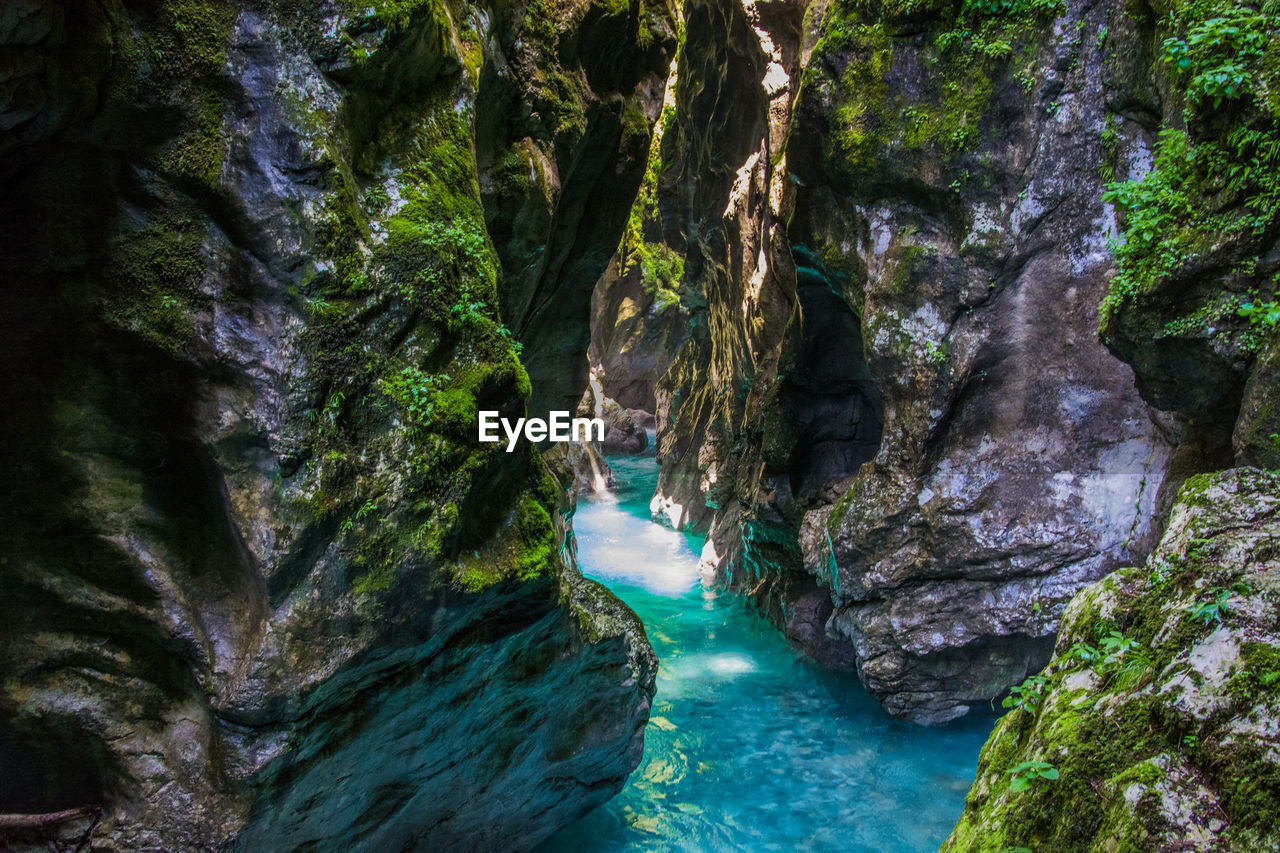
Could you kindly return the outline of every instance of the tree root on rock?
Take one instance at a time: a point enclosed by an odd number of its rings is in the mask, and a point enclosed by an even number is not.
[[[55,812],[38,814],[0,814],[0,853],[7,853],[10,842],[35,843],[46,842],[52,851],[70,850],[74,853],[79,853],[84,850],[92,851],[91,835],[103,818],[103,808],[99,805],[90,805]],[[90,818],[89,824],[83,832],[70,838],[60,837],[58,833],[65,823]]]

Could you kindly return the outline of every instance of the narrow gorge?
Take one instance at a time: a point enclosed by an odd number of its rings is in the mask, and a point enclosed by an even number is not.
[[[1276,0],[184,0],[14,1],[0,5],[0,337],[6,354],[0,578],[0,848],[16,850],[191,851],[574,850],[1280,850],[1280,294],[1280,6]],[[601,419],[603,440],[481,442],[480,416],[545,419],[554,411]]]

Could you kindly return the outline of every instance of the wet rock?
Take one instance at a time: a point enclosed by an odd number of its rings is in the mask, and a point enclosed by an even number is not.
[[[606,454],[636,454],[644,452],[648,447],[648,439],[645,429],[633,417],[631,412],[612,399],[604,398],[602,409],[602,415],[605,425],[604,437],[600,445]]]

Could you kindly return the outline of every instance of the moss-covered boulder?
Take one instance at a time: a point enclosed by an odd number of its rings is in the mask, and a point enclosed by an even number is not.
[[[984,748],[965,810],[943,851],[1076,850],[1119,851],[1255,851],[1280,847],[1280,553],[1280,475],[1248,467],[1192,478],[1182,487],[1164,538],[1144,566],[1121,570],[1077,594],[1067,610],[1053,660],[1042,672],[1022,683],[1004,704],[1011,707]]]

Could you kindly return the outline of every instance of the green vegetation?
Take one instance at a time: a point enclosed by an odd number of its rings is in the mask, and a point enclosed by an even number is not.
[[[1095,668],[1100,675],[1112,677],[1112,684],[1118,688],[1129,688],[1151,675],[1152,665],[1152,658],[1148,650],[1137,640],[1125,637],[1118,631],[1114,630],[1100,638],[1098,646],[1100,656],[1096,661]]]
[[[348,14],[364,14],[378,21],[381,25],[393,30],[403,29],[407,26],[414,13],[423,7],[433,7],[436,0],[344,0]]]
[[[1009,789],[1011,793],[1019,793],[1026,790],[1031,789],[1041,792],[1048,789],[1048,783],[1058,779],[1060,775],[1058,769],[1048,762],[1038,761],[1024,761],[1005,771],[1010,776]]]
[[[1045,669],[1011,692],[1006,714],[982,752],[977,780],[957,828],[944,850],[1094,849],[1103,839],[1123,850],[1128,840],[1141,841],[1162,824],[1161,799],[1185,790],[1187,779],[1208,779],[1221,807],[1223,849],[1271,849],[1275,845],[1277,771],[1261,731],[1280,700],[1280,657],[1266,615],[1276,590],[1253,588],[1251,576],[1266,577],[1257,558],[1266,552],[1269,532],[1252,527],[1254,518],[1270,526],[1276,475],[1254,471],[1232,475],[1202,475],[1188,479],[1177,499],[1189,516],[1179,516],[1148,567],[1119,570],[1078,594],[1065,613],[1060,651]],[[1230,595],[1253,596],[1256,607],[1235,606]],[[1057,775],[1049,781],[1037,774],[1051,766]],[[1230,494],[1237,505],[1223,510],[1224,493]]]
[[[163,113],[166,135],[140,143],[143,164],[165,180],[153,189],[164,201],[153,206],[113,252],[105,272],[104,312],[108,322],[131,332],[163,350],[177,353],[189,342],[194,314],[209,305],[209,295],[201,288],[205,261],[200,252],[207,235],[198,200],[217,189],[225,153],[222,127],[225,104],[221,77],[226,61],[225,48],[234,19],[234,8],[211,0],[182,0],[148,7],[139,16],[140,27],[122,38],[117,48],[122,61],[132,67],[112,83],[111,97],[141,125],[150,125]]]
[[[1230,591],[1222,588],[1216,588],[1210,591],[1211,599],[1206,602],[1194,603],[1186,609],[1192,620],[1202,621],[1205,626],[1222,622],[1222,615],[1230,609],[1229,603]]]
[[[1038,709],[1048,678],[1042,675],[1033,675],[1024,680],[1022,684],[1010,688],[1010,695],[1002,700],[1002,706],[1007,709],[1015,709],[1022,708],[1033,713]]]
[[[630,210],[626,227],[618,249],[620,272],[624,274],[639,266],[646,294],[659,312],[679,303],[679,287],[684,275],[684,256],[660,240],[646,240],[646,229],[659,232],[661,227],[656,195],[658,182],[662,170],[661,141],[674,125],[676,115],[674,107],[667,105],[664,109],[651,140],[645,173],[637,197]],[[668,81],[669,86],[675,86],[674,78]]]
[[[511,331],[498,322],[499,261],[486,229],[474,151],[472,111],[460,103],[457,87],[469,85],[459,74],[443,74],[410,109],[345,111],[341,120],[356,123],[350,151],[335,151],[317,243],[322,269],[296,288],[309,320],[303,339],[311,407],[301,414],[308,430],[307,451],[290,483],[307,519],[335,530],[353,593],[369,614],[388,604],[412,600],[403,593],[448,583],[475,593],[505,579],[527,580],[556,570],[556,529],[549,516],[559,492],[547,488],[539,457],[527,448],[498,460],[496,445],[478,445],[473,434],[479,407],[500,408],[528,397],[532,390]],[[436,4],[398,3],[369,7],[392,30],[430,6],[443,28]],[[395,51],[375,50],[359,59],[370,86],[387,74]]]
[[[1256,303],[1245,301],[1238,310],[1238,315],[1246,318],[1253,324],[1269,329],[1274,328],[1280,323],[1280,303],[1273,301]]]
[[[447,374],[429,375],[415,367],[405,367],[399,373],[388,379],[380,380],[380,389],[395,401],[413,422],[425,425],[430,424],[435,405],[439,387],[451,379]]]
[[[958,4],[949,0],[841,0],[830,7],[805,85],[816,85],[818,63],[843,70],[838,79],[833,116],[833,160],[843,163],[853,178],[872,176],[886,168],[886,151],[916,152],[941,161],[958,188],[961,174],[960,155],[976,147],[994,87],[1002,78],[1016,79],[1026,93],[1034,87],[1037,71],[1036,55],[1049,23],[1063,11],[1061,0],[967,0]],[[892,65],[899,32],[906,29],[914,39],[921,23],[928,23],[932,47],[928,59],[933,69],[920,91],[905,91],[891,98],[886,80]]]
[[[1230,273],[1248,280],[1255,279],[1256,247],[1280,227],[1280,47],[1280,3],[1270,0],[1261,7],[1217,0],[1177,0],[1162,24],[1168,34],[1161,44],[1161,57],[1183,106],[1180,114],[1160,131],[1152,171],[1139,179],[1111,184],[1104,196],[1124,215],[1125,242],[1115,247],[1119,271],[1101,308],[1102,332],[1122,305],[1162,282],[1208,263],[1227,266]],[[1273,304],[1257,299],[1258,289],[1275,293],[1277,279],[1254,282],[1254,296],[1237,305],[1252,320],[1259,305]],[[1229,299],[1197,319],[1207,324],[1230,314],[1232,303]],[[1258,315],[1265,323],[1272,315],[1264,306]],[[1245,340],[1247,345],[1257,346],[1257,338]]]

